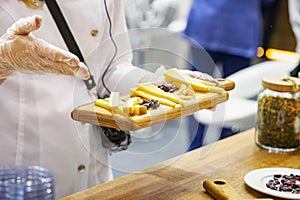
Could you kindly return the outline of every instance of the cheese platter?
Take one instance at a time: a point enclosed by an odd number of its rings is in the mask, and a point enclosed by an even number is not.
[[[71,116],[73,120],[121,130],[134,131],[173,119],[190,115],[202,109],[209,109],[228,100],[229,96],[228,91],[233,90],[235,86],[235,82],[224,79],[217,79],[217,84],[190,77],[173,68],[164,72],[165,83],[160,85],[148,82],[137,84],[135,88],[132,88],[127,96],[121,96],[116,92],[112,92],[109,98],[103,99],[98,99],[92,102],[77,107],[72,111]]]

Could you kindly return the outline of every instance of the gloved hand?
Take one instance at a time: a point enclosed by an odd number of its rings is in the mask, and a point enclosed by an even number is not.
[[[42,23],[42,18],[39,16],[31,16],[33,17],[22,18],[15,22],[0,39],[0,79],[4,79],[16,72],[27,73],[45,74],[46,73],[60,74],[74,76],[84,79],[88,79],[90,75],[86,66],[82,63],[79,60],[76,56],[66,51],[52,45],[43,40],[33,36],[31,32],[39,29]]]

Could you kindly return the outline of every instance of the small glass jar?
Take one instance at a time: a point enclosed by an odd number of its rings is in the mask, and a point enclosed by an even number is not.
[[[258,96],[258,104],[257,121],[255,133],[255,141],[258,146],[262,148],[277,152],[289,152],[298,150],[300,147],[300,79],[289,77],[287,78],[265,78],[262,82],[263,89]]]

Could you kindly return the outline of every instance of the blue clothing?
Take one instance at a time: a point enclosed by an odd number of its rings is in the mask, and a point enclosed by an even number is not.
[[[194,0],[190,12],[186,28],[183,33],[197,42],[205,49],[209,51],[226,53],[249,58],[255,57],[261,38],[260,34],[261,6],[261,0]]]
[[[263,0],[193,0],[184,34],[193,40],[190,53],[192,64],[192,69],[200,71],[213,76],[217,65],[221,71],[221,76],[226,77],[240,70],[249,66],[251,59],[255,57],[257,52],[257,48],[261,43],[261,5]],[[188,118],[189,122],[189,130],[192,142],[189,149],[190,150],[200,147],[202,144],[206,127],[204,124],[198,123],[192,116]],[[234,134],[231,129],[227,129],[222,128],[219,139],[227,137]],[[211,62],[207,62],[207,55],[211,57]],[[208,54],[202,53],[204,48]]]
[[[222,77],[226,78],[227,77],[232,74],[249,66],[251,61],[251,59],[240,56],[225,53],[209,51],[206,51],[209,55],[212,60],[208,60],[210,59],[204,56],[206,55],[204,54],[202,49],[196,47],[192,47],[190,52],[192,66],[189,68],[192,70],[197,70],[208,74],[213,76],[213,73],[215,69],[215,63],[222,63]]]

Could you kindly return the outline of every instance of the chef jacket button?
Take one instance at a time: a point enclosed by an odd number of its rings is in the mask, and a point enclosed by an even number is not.
[[[91,29],[91,35],[94,37],[98,35],[99,31],[97,29],[93,29],[92,31]]]
[[[78,172],[83,173],[84,173],[85,169],[85,165],[79,165],[78,168]]]

